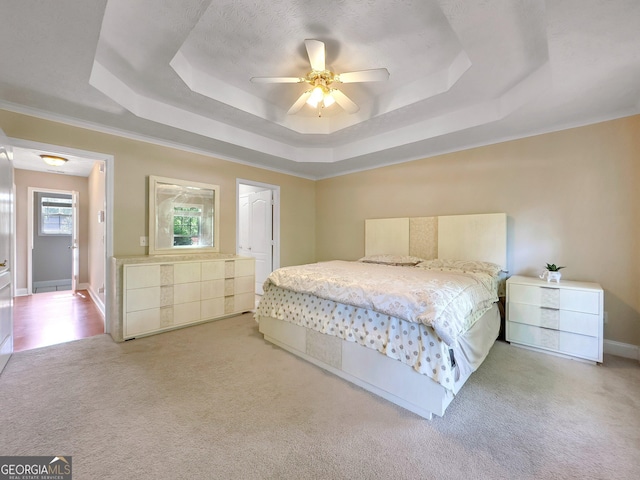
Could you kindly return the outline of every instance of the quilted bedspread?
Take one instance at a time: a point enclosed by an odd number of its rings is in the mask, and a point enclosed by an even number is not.
[[[272,272],[265,283],[265,291],[272,284],[284,289],[308,294],[349,305],[372,310],[408,321],[430,326],[448,346],[454,345],[457,337],[470,327],[469,319],[478,317],[471,314],[486,310],[498,300],[496,283],[491,275],[482,272],[440,271],[415,267],[406,267],[344,261],[332,261],[298,266],[284,267]]]

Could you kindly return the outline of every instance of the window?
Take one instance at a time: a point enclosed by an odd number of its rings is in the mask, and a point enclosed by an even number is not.
[[[176,204],[174,207],[174,214],[173,221],[174,227],[173,246],[190,246],[199,245],[200,241],[202,220],[203,206],[194,204]]]
[[[73,227],[72,206],[72,198],[65,198],[40,196],[40,235],[71,235]]]

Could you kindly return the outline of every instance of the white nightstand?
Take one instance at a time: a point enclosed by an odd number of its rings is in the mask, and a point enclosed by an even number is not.
[[[544,281],[537,278],[521,276],[512,276],[507,281],[507,306],[506,341],[539,350],[602,363],[603,354],[603,291],[600,285],[596,283],[569,281],[562,281],[558,283]]]

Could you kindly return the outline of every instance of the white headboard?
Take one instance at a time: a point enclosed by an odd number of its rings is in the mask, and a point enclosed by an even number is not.
[[[435,259],[480,260],[495,263],[507,270],[507,217],[505,213],[490,214],[456,215],[449,216],[378,219],[366,219],[365,224],[365,255],[383,254],[411,255],[426,259]]]
[[[370,255],[383,254],[404,255],[408,255],[410,250],[410,223],[409,218],[391,218],[385,219],[365,220],[365,254]]]

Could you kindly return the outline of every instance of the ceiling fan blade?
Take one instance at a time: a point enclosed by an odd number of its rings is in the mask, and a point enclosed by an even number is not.
[[[298,77],[253,77],[249,80],[254,83],[299,83],[304,82],[304,78]]]
[[[310,39],[305,40],[305,44],[307,51],[312,70],[317,71],[325,71],[325,46],[323,42],[316,40]]]
[[[298,112],[305,104],[308,99],[311,95],[312,91],[308,90],[301,95],[291,107],[288,111],[287,114],[294,114]]]
[[[350,72],[342,73],[336,76],[334,80],[343,83],[367,82],[384,81],[388,80],[390,74],[386,68],[381,68],[377,69],[374,69]]]
[[[357,105],[342,92],[336,89],[332,89],[331,94],[335,100],[347,113],[351,114],[357,112],[359,109],[358,105]]]

